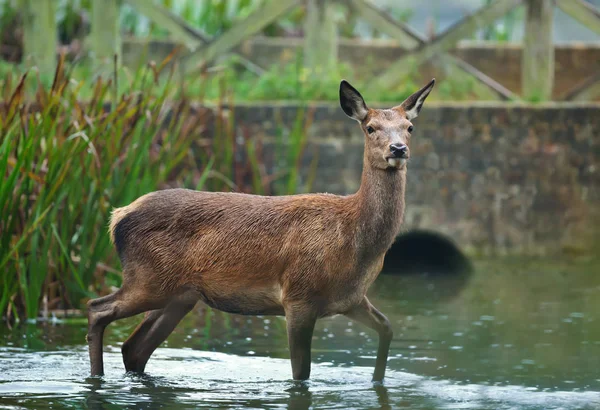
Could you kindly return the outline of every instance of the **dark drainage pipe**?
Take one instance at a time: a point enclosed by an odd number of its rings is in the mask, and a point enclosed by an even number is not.
[[[432,231],[416,230],[398,236],[395,242],[386,254],[382,275],[388,277],[395,276],[400,283],[396,286],[389,286],[389,282],[382,278],[390,290],[380,289],[382,294],[390,293],[390,297],[399,298],[407,300],[413,298],[419,301],[427,300],[442,302],[450,300],[458,296],[467,285],[472,275],[473,269],[472,264],[451,239],[441,234]]]
[[[445,276],[467,274],[472,273],[472,265],[468,259],[451,239],[441,234],[432,231],[416,230],[398,236],[390,249],[387,253],[384,261],[383,274],[395,274],[399,275],[424,274],[431,276]]]

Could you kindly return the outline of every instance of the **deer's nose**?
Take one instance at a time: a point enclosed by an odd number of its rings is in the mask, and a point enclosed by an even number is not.
[[[406,158],[408,154],[408,147],[404,144],[391,144],[390,147],[390,151],[394,158]]]

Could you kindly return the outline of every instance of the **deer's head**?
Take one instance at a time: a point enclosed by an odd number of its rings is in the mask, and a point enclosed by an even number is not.
[[[386,170],[392,170],[403,169],[410,156],[409,144],[413,126],[411,120],[417,117],[425,100],[434,86],[435,79],[432,79],[427,85],[410,96],[401,105],[388,109],[372,109],[368,108],[361,94],[344,79],[340,85],[340,103],[343,110],[348,116],[358,121],[365,136],[365,160],[374,168]]]

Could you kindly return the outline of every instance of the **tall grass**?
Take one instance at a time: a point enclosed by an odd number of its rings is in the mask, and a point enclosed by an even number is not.
[[[36,319],[41,310],[80,308],[86,299],[108,292],[120,283],[119,262],[109,240],[107,222],[111,208],[125,205],[145,193],[167,187],[180,186],[197,189],[234,191],[263,194],[289,194],[309,189],[314,177],[314,165],[304,183],[299,172],[306,145],[306,131],[313,115],[300,111],[290,131],[281,124],[275,143],[277,162],[265,160],[264,141],[251,135],[243,126],[235,123],[235,106],[227,84],[222,82],[222,97],[213,110],[192,104],[173,83],[174,65],[170,73],[159,76],[168,61],[159,65],[149,64],[133,75],[126,92],[114,85],[119,81],[117,72],[109,79],[99,78],[76,81],[61,58],[50,87],[31,71],[17,78],[9,74],[0,84],[0,175],[3,179],[0,190],[0,313],[8,320]],[[80,93],[84,89],[92,90],[91,97],[82,103]]]
[[[139,89],[128,94],[113,96],[114,106],[107,105],[114,80],[98,78],[94,84],[94,94],[88,103],[79,102],[77,93],[83,84],[72,82],[61,60],[57,68],[51,89],[38,86],[34,101],[25,101],[25,74],[17,81],[9,76],[2,84],[0,92],[4,100],[0,112],[0,174],[3,179],[0,189],[0,312],[8,318],[36,318],[41,304],[47,307],[78,307],[81,301],[119,283],[120,279],[115,270],[116,261],[110,246],[106,226],[111,207],[124,205],[145,193],[165,186],[165,182],[181,180],[179,173],[184,164],[193,164],[189,148],[194,138],[201,133],[200,116],[190,114],[190,106],[185,99],[169,106],[165,93],[156,97],[152,91],[154,73],[149,68],[141,75]]]

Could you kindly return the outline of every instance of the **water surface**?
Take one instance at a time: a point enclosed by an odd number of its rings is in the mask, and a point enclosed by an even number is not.
[[[188,315],[165,344],[154,353],[143,376],[124,373],[119,346],[139,322],[140,316],[110,325],[105,336],[105,377],[88,378],[89,365],[85,340],[85,320],[77,319],[65,322],[28,324],[11,331],[3,327],[0,333],[0,408],[89,408],[96,409],[141,408],[307,408],[524,409],[600,409],[600,281],[597,264],[576,262],[552,263],[522,260],[513,262],[479,261],[470,280],[381,275],[369,293],[372,302],[389,317],[395,330],[385,382],[373,385],[371,378],[378,339],[373,332],[340,316],[318,322],[313,341],[313,368],[310,382],[292,382],[284,319],[275,317],[246,317],[215,312],[200,305]]]

